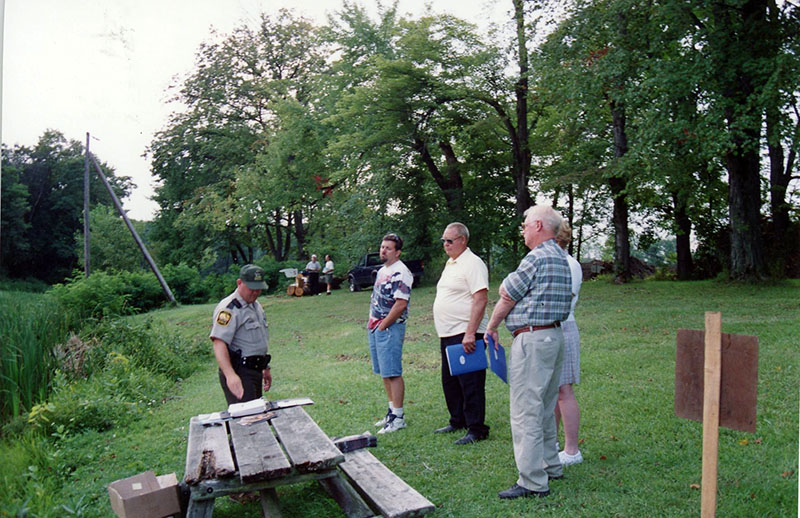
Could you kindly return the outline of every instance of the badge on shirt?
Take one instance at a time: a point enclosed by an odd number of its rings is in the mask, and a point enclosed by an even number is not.
[[[231,319],[231,314],[228,310],[223,310],[218,313],[216,321],[218,325],[224,326],[228,325]]]

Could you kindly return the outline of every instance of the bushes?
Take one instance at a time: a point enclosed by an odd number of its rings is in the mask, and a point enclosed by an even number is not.
[[[47,433],[71,434],[88,430],[104,431],[116,426],[122,426],[145,415],[148,410],[166,396],[173,384],[166,376],[134,367],[124,356],[113,354],[109,367],[97,375],[83,380],[71,381],[61,373],[55,378],[53,394],[47,403],[37,405],[28,416],[27,423],[31,428]]]
[[[129,320],[120,319],[104,321],[82,332],[82,339],[85,343],[94,344],[88,348],[87,371],[95,372],[108,368],[115,358],[114,354],[125,358],[132,366],[150,371],[177,380],[187,377],[193,370],[195,359],[208,353],[207,347],[190,343],[174,334],[168,332],[162,327],[154,326],[150,318],[134,324]]]
[[[28,423],[31,427],[47,432],[72,433],[89,429],[102,431],[138,418],[167,395],[176,381],[189,376],[200,361],[206,361],[210,350],[197,342],[191,342],[154,325],[150,319],[135,323],[120,319],[107,319],[83,331],[79,343],[74,338],[62,359],[69,368],[62,368],[56,374],[52,392],[46,403],[35,406],[28,415]]]
[[[108,317],[133,314],[143,309],[152,307],[155,303],[155,293],[161,293],[160,287],[154,277],[150,283],[142,274],[125,272],[112,274],[104,272],[96,272],[86,279],[79,274],[73,277],[68,283],[55,285],[50,292],[64,307],[68,307],[82,320],[94,319],[98,320]]]
[[[304,269],[306,262],[301,263],[294,261],[287,261],[279,262],[269,257],[265,256],[255,262],[256,264],[264,269],[265,280],[269,286],[265,293],[272,293],[284,291],[288,283],[285,275],[279,270],[287,268],[296,268],[298,271]],[[238,278],[238,267],[235,272]],[[227,293],[233,290],[230,288]]]
[[[236,285],[236,280],[238,277],[238,270],[234,273],[227,273],[221,274],[213,273],[206,276],[203,280],[203,285],[209,297],[203,302],[216,302],[223,298],[232,292]]]
[[[168,265],[164,266],[161,272],[176,299],[182,303],[191,304],[204,303],[209,300],[209,294],[201,276],[197,270],[188,266],[184,263],[177,265]]]
[[[88,278],[77,272],[67,283],[54,286],[50,291],[61,305],[70,308],[80,320],[101,320],[105,318],[146,312],[166,305],[168,301],[156,277],[150,272],[101,272],[94,273]],[[240,267],[235,265],[231,267],[228,273],[202,275],[196,270],[182,263],[178,265],[166,265],[160,270],[178,303],[193,304],[218,301],[235,289]],[[265,257],[256,262],[265,270],[265,279],[270,287],[266,293],[284,290],[286,277],[279,271],[284,268],[297,268],[298,264],[291,262],[278,262]]]

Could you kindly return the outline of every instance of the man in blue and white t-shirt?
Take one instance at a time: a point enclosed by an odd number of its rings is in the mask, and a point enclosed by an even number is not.
[[[390,433],[405,427],[403,406],[404,394],[404,382],[402,376],[402,349],[408,312],[408,305],[413,279],[411,272],[399,258],[401,253],[403,240],[395,234],[388,234],[381,239],[380,258],[385,265],[378,271],[371,298],[370,311],[367,328],[370,352],[374,373],[381,375],[389,404],[386,416],[374,424],[381,428],[378,433]]]

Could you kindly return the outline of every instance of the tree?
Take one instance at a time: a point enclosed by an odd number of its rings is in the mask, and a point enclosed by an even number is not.
[[[346,164],[350,171],[368,167],[375,172],[377,163],[395,169],[417,168],[427,173],[438,188],[447,211],[456,219],[465,216],[465,184],[472,173],[460,155],[468,153],[464,148],[467,133],[473,129],[474,121],[486,119],[486,113],[472,100],[469,82],[486,59],[485,50],[468,24],[449,16],[426,16],[416,21],[398,20],[391,14],[381,17],[386,44],[374,47],[382,52],[371,55],[365,65],[372,71],[369,80],[356,85],[342,98],[339,111],[329,120],[329,124],[348,128],[338,133],[334,151],[353,157],[357,148],[371,150]],[[341,44],[349,43],[353,30],[365,26],[361,23],[335,34]],[[342,16],[348,23],[361,19],[356,11]],[[366,39],[381,31],[373,28],[361,33]],[[338,69],[353,69],[347,65],[339,63]],[[352,84],[360,79],[346,78],[347,83]]]
[[[26,215],[30,209],[28,188],[22,181],[22,168],[20,164],[11,165],[9,151],[3,146],[2,153],[3,157],[2,178],[0,182],[1,191],[0,206],[0,227],[2,231],[0,238],[0,273],[4,276],[12,276],[21,259],[30,256],[30,244],[27,239],[27,234],[30,230],[30,222],[26,220]]]
[[[326,177],[324,156],[325,138],[323,124],[309,106],[290,99],[274,105],[275,118],[272,124],[272,135],[269,146],[257,156],[254,164],[240,169],[235,196],[242,201],[235,217],[240,218],[241,224],[250,223],[252,232],[259,236],[259,242],[264,243],[267,250],[279,261],[288,260],[293,238],[296,244],[298,257],[304,257],[307,232],[314,224],[312,216],[315,209],[324,202],[335,188]]]
[[[497,73],[505,69],[505,61],[499,49],[482,41],[473,26],[450,16],[427,14],[416,20],[398,19],[395,7],[382,11],[374,23],[358,7],[348,6],[332,26],[333,39],[341,46],[342,59],[334,63],[332,80],[343,93],[327,122],[334,137],[328,149],[332,162],[340,165],[333,178],[349,192],[357,189],[374,193],[375,211],[402,211],[404,223],[414,221],[410,242],[417,240],[432,254],[442,253],[439,247],[430,244],[444,225],[457,219],[467,224],[476,238],[470,244],[478,249],[485,245],[487,251],[498,229],[513,226],[514,184],[511,165],[512,150],[505,123],[488,101],[496,102],[505,117],[508,82]]]
[[[524,14],[524,0],[514,0],[514,19],[516,24],[517,48],[517,64],[519,73],[514,84],[515,110],[515,117],[516,123],[512,128],[510,116],[505,119],[508,126],[508,132],[512,142],[513,174],[516,187],[516,202],[517,216],[521,217],[524,212],[532,203],[528,185],[528,178],[530,174],[531,158],[529,139],[530,128],[528,118],[529,76],[529,66],[526,29]],[[498,113],[503,117],[502,111],[498,109]]]
[[[566,100],[567,109],[562,111],[565,118],[576,114],[582,119],[596,119],[581,127],[596,144],[590,148],[595,155],[593,184],[602,181],[609,190],[613,204],[612,219],[615,241],[614,270],[617,282],[626,282],[631,279],[629,221],[636,166],[628,155],[630,146],[629,139],[630,104],[641,80],[642,62],[647,56],[649,10],[634,0],[608,0],[595,2],[577,2],[575,12],[552,34],[543,50],[552,56],[545,56],[550,68],[560,69],[551,72],[566,89],[558,92],[549,91],[552,97]],[[598,146],[596,140],[606,141],[604,146]]]
[[[34,277],[49,283],[60,282],[70,275],[78,263],[73,239],[76,231],[82,228],[84,165],[84,148],[80,142],[66,139],[62,133],[48,129],[33,148],[17,146],[12,149],[3,148],[4,170],[3,189],[10,188],[3,200],[3,241],[8,235],[14,240],[3,247],[4,269],[8,276],[18,278]],[[113,169],[102,163],[101,167],[119,198],[125,198],[133,186],[129,177],[115,175]],[[101,182],[93,174],[90,186],[91,206],[112,204],[110,197]],[[16,221],[6,220],[6,199],[11,200],[9,208],[20,220]],[[27,192],[27,200],[23,202],[22,196]]]
[[[139,271],[149,268],[140,250],[125,223],[114,207],[99,204],[90,210],[90,260],[92,272],[97,271]],[[82,230],[75,233],[75,252],[80,267],[84,266],[83,249],[84,238]],[[144,233],[145,223],[133,220],[133,224],[140,236]]]
[[[770,53],[770,27],[767,21],[768,0],[747,0],[733,2],[701,1],[691,8],[697,30],[693,35],[701,53],[710,65],[704,84],[710,96],[711,114],[720,121],[719,144],[724,165],[728,173],[729,192],[730,242],[730,276],[735,279],[762,278],[766,273],[760,219],[761,198],[760,181],[760,144],[761,128],[764,118],[764,105],[762,100],[769,75]]]
[[[170,256],[170,261],[183,260],[195,265],[200,257],[211,257],[218,251],[228,252],[236,262],[253,260],[254,249],[266,246],[267,238],[243,211],[237,184],[241,171],[269,172],[256,167],[259,155],[268,154],[275,132],[280,130],[279,106],[290,100],[307,106],[313,93],[312,79],[325,65],[315,27],[302,18],[295,18],[290,11],[281,10],[275,18],[262,14],[257,28],[239,26],[232,34],[217,41],[202,44],[198,52],[196,70],[184,80],[176,99],[188,108],[175,113],[168,127],[158,135],[150,147],[154,174],[163,181],[156,198],[162,208],[157,223],[158,239],[172,241],[180,253]],[[274,217],[258,222],[277,234],[294,228],[296,241],[302,243],[305,231],[302,210],[291,209],[296,226],[287,226],[286,207],[277,207]],[[279,258],[285,256],[283,248],[272,248]],[[190,228],[198,232],[185,232]]]
[[[769,195],[772,230],[768,244],[783,271],[790,264],[793,249],[800,246],[800,238],[791,229],[791,203],[787,198],[792,180],[800,180],[800,176],[797,172],[797,152],[800,145],[800,105],[798,87],[796,79],[800,73],[800,40],[797,36],[800,32],[800,19],[797,15],[797,8],[786,1],[779,4],[771,1],[768,5],[768,23],[770,27],[768,38],[769,55],[773,57],[774,63],[768,84],[775,86],[766,91],[765,127],[769,162]]]

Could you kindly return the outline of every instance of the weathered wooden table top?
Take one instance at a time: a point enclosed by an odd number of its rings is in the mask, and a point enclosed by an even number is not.
[[[245,418],[234,419],[216,425],[204,426],[193,416],[190,425],[184,481],[191,487],[206,481],[221,480],[237,477],[242,485],[262,481],[293,477],[298,475],[329,472],[344,460],[344,456],[301,406],[269,412],[270,418],[254,422]]]

